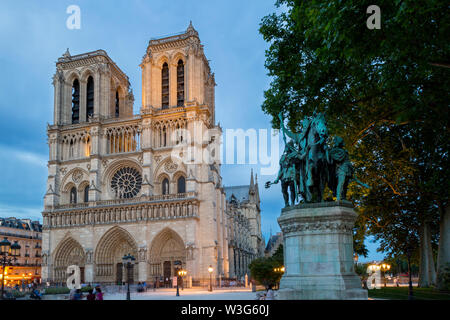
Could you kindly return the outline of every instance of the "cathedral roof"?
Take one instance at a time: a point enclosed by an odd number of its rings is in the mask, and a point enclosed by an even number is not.
[[[277,234],[271,236],[268,241],[266,248],[266,251],[270,251],[277,242],[280,237],[281,237],[281,233],[277,233]]]
[[[226,195],[226,199],[229,203],[233,200],[235,200],[239,202],[244,202],[249,200],[249,197],[250,185],[242,185],[240,186],[236,186],[224,187],[224,188]]]
[[[28,219],[23,219],[23,220],[12,217],[8,217],[10,218],[0,218],[0,226],[2,227],[6,227],[25,230],[30,230],[40,232],[42,232],[42,226],[39,222],[35,221],[32,222]]]

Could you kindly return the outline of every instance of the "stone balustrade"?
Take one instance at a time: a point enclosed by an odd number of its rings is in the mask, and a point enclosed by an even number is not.
[[[186,193],[166,195],[144,196],[133,199],[120,199],[96,201],[88,202],[89,206],[84,203],[80,206],[75,206],[78,204],[62,205],[57,207],[53,210],[47,210],[43,212],[43,228],[63,228],[99,224],[108,224],[154,220],[180,219],[191,218],[198,218],[198,202],[195,191]]]

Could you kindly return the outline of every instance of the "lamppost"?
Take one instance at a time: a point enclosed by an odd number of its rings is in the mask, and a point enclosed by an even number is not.
[[[208,271],[210,275],[210,282],[209,289],[208,291],[212,292],[212,275],[213,269],[211,265],[210,265],[208,269]]]
[[[385,272],[389,270],[390,270],[391,266],[388,264],[383,263],[382,265],[381,263],[381,269],[383,272],[384,283],[384,287],[386,287],[386,281]]]
[[[177,276],[177,291],[176,296],[180,296],[179,291],[179,286],[180,278],[181,280],[183,276],[186,275],[187,272],[184,270],[180,269],[179,271],[178,269]]]
[[[127,289],[127,293],[126,300],[130,300],[130,271],[135,262],[135,257],[129,254],[128,255],[124,255],[122,259],[123,261],[124,266],[126,267],[127,273],[127,282],[128,284]]]
[[[0,250],[2,269],[2,277],[1,282],[2,280],[1,298],[3,301],[4,296],[5,270],[6,266],[16,261],[18,256],[20,256],[20,251],[21,247],[16,240],[13,245],[8,241],[6,237],[0,243]]]
[[[284,274],[285,270],[285,267],[283,266],[275,268],[274,267],[274,272]],[[279,282],[278,285],[279,287]]]

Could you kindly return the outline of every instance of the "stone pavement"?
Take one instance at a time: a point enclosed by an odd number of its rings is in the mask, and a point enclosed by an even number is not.
[[[180,296],[176,297],[176,288],[166,289],[161,288],[155,291],[151,290],[141,293],[131,292],[131,300],[256,300],[256,293],[251,291],[251,289],[223,289],[225,288],[218,289],[214,289],[213,292],[209,292],[203,288],[199,288],[179,290]],[[104,293],[104,300],[126,300],[126,291],[119,293]],[[68,300],[68,294],[59,294],[57,295],[45,295],[43,300]]]

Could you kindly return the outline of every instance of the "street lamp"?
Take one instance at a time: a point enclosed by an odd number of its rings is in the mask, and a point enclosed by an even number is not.
[[[274,272],[284,274],[285,270],[285,267],[283,266],[275,268],[274,267]],[[278,285],[279,287],[279,282]]]
[[[176,296],[180,296],[179,291],[179,286],[180,278],[181,280],[183,276],[186,275],[187,272],[184,270],[180,269],[179,271],[178,269],[177,276],[177,291]]]
[[[20,251],[21,247],[16,240],[13,245],[8,241],[6,237],[0,243],[0,250],[2,269],[2,281],[1,298],[3,301],[4,293],[5,273],[5,269],[7,265],[11,264],[16,261],[18,256],[20,256]]]
[[[388,264],[383,263],[382,265],[381,263],[381,269],[383,272],[384,283],[384,287],[386,287],[386,281],[385,272],[389,270],[390,270],[391,266]]]
[[[208,269],[208,271],[210,274],[210,284],[209,289],[208,291],[212,292],[212,275],[213,269],[211,265],[210,265]]]
[[[130,271],[135,262],[135,257],[129,254],[128,255],[124,255],[122,259],[123,261],[124,266],[126,267],[127,273],[127,282],[128,284],[127,289],[127,293],[126,300],[130,300],[130,286],[129,288],[130,282]]]

